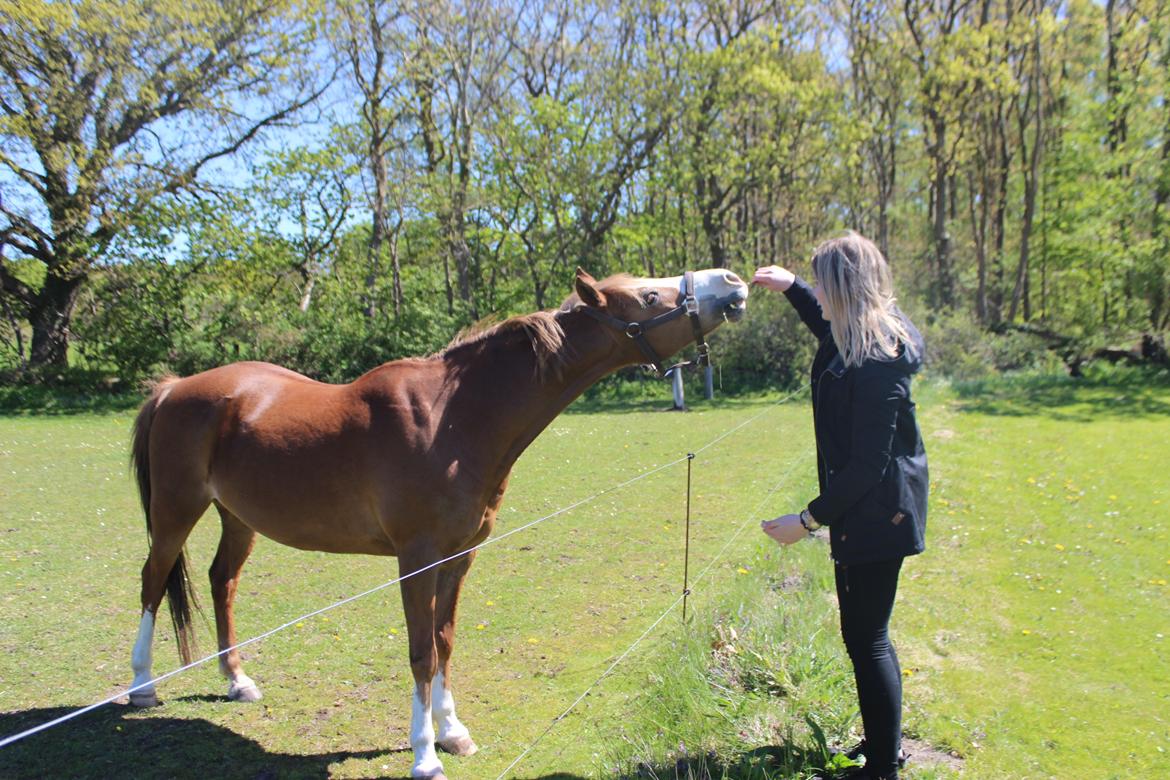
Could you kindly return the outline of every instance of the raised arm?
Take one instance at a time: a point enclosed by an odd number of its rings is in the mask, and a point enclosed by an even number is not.
[[[816,299],[811,286],[798,276],[794,276],[793,282],[784,293],[789,302],[797,312],[803,322],[818,340],[822,340],[830,333],[831,327],[829,321],[823,318],[820,306]]]

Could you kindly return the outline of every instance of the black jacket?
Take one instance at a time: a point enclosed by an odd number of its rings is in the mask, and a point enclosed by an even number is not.
[[[845,565],[894,559],[923,552],[929,481],[926,457],[911,398],[911,376],[920,368],[924,347],[921,335],[908,319],[904,320],[913,344],[901,346],[898,357],[888,360],[869,360],[847,370],[811,288],[799,277],[785,294],[804,322],[821,342],[812,365],[812,395],[820,493],[807,507],[817,522],[829,526],[833,559]]]

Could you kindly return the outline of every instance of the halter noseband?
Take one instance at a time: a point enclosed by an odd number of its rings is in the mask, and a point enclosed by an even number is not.
[[[699,314],[699,305],[695,292],[693,271],[688,271],[684,273],[683,299],[674,309],[642,322],[624,321],[594,307],[584,306],[579,308],[595,319],[614,328],[634,340],[648,361],[661,376],[665,373],[661,359],[647,339],[645,334],[650,330],[686,314],[690,319],[698,354],[695,363],[706,366],[709,362],[709,347],[702,332]],[[672,367],[687,365],[688,361]]]

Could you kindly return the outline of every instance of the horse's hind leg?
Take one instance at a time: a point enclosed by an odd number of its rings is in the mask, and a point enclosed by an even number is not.
[[[170,596],[182,661],[190,662],[190,604],[195,601],[187,583],[183,546],[193,527],[211,502],[201,490],[192,490],[188,498],[175,498],[181,491],[166,491],[167,498],[163,497],[164,491],[156,490],[150,506],[151,549],[142,570],[142,587],[141,594],[142,614],[131,660],[134,673],[133,689],[128,698],[133,706],[155,706],[158,702],[155,686],[146,684],[151,680],[153,632],[159,608],[165,594]]]
[[[244,564],[254,546],[256,533],[217,501],[215,503],[221,517],[222,529],[221,537],[215,558],[209,570],[213,596],[218,645],[220,652],[236,644],[233,606],[240,574]],[[250,702],[259,700],[262,696],[257,686],[243,671],[238,650],[233,649],[220,656],[220,670],[229,681],[228,698],[232,700]]]
[[[454,644],[458,600],[463,583],[475,556],[474,551],[438,569],[434,631],[438,660],[438,670],[432,684],[432,707],[438,726],[436,744],[442,749],[455,755],[466,756],[474,754],[478,748],[470,737],[468,729],[456,718],[454,698],[450,686],[450,660]]]

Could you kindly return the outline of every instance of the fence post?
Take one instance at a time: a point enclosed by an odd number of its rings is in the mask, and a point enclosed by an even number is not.
[[[670,372],[672,376],[673,406],[673,410],[682,411],[686,410],[684,395],[683,379],[681,368],[675,367]]]

